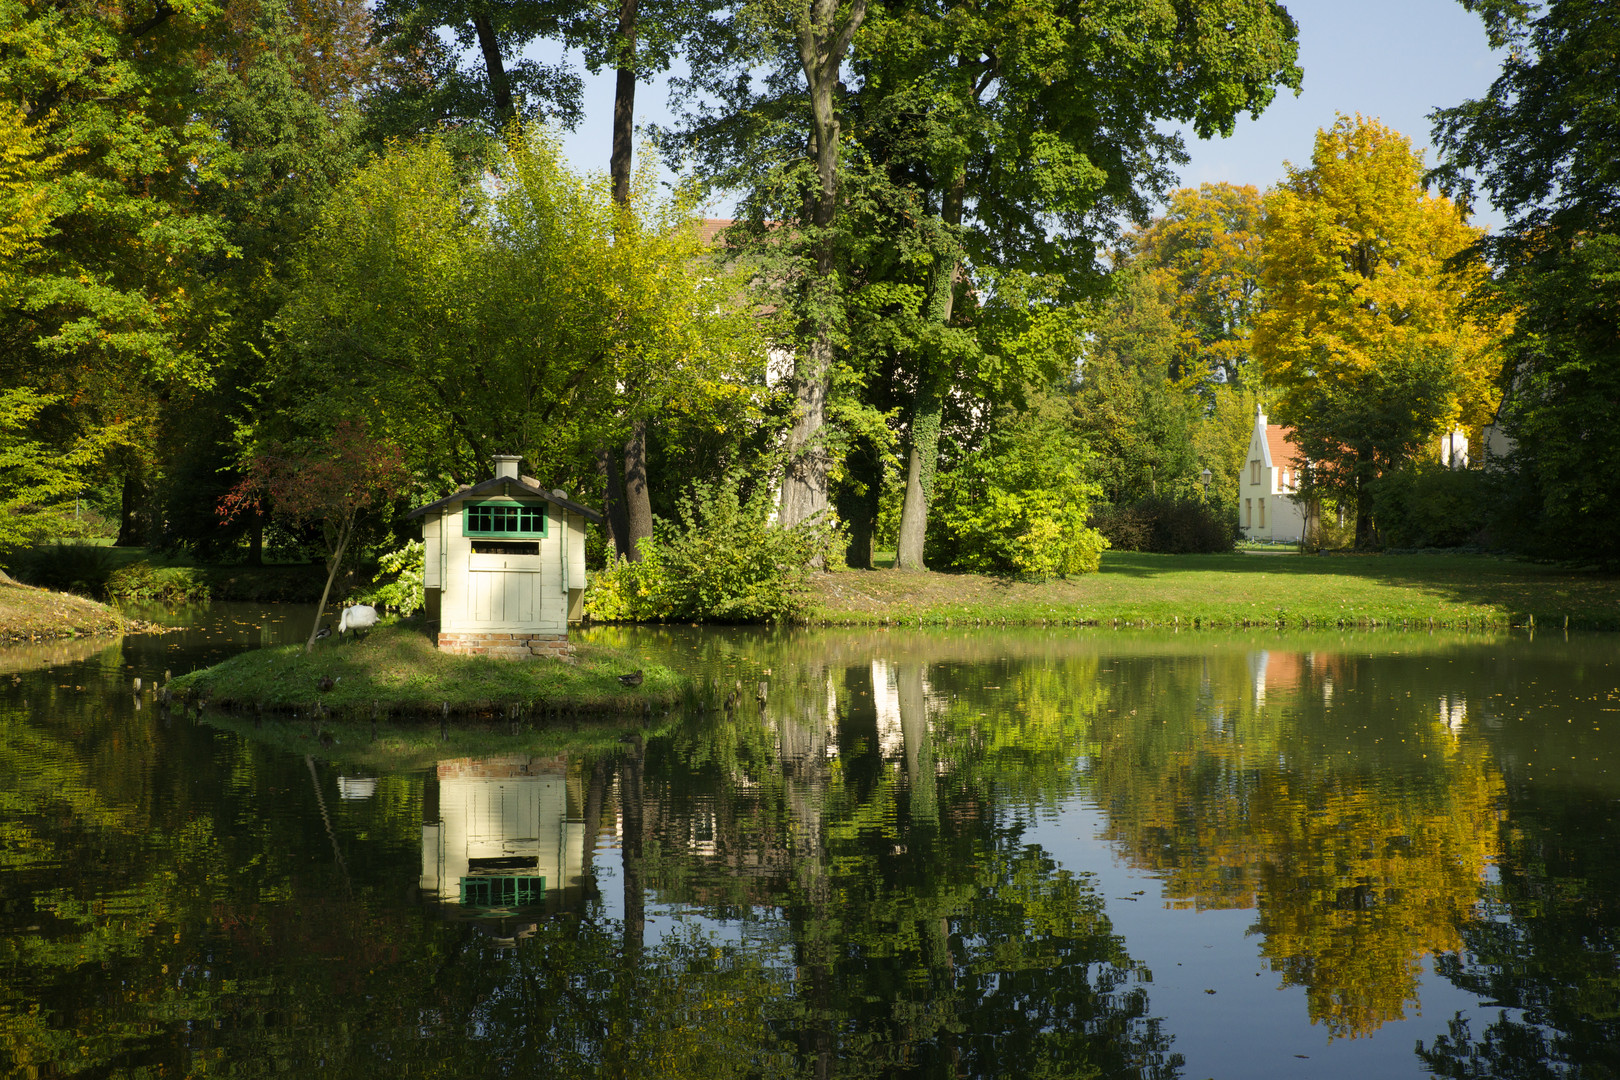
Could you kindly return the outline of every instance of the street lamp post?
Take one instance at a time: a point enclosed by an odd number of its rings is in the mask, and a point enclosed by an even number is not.
[[[1206,466],[1200,474],[1202,479],[1204,503],[1207,503],[1209,487],[1213,475],[1211,470]]]

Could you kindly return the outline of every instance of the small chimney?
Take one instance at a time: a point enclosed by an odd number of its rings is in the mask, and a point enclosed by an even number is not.
[[[494,456],[495,472],[495,478],[518,479],[518,465],[522,458],[518,455],[499,454]]]

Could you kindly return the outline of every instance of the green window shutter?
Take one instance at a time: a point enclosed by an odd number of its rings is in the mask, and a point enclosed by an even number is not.
[[[542,503],[480,502],[466,504],[463,513],[463,532],[465,536],[489,538],[521,538],[532,539],[543,538],[547,535],[548,517],[546,505]]]

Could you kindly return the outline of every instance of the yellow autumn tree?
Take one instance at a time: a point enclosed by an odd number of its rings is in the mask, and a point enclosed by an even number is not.
[[[1289,167],[1286,181],[1266,195],[1263,224],[1265,309],[1256,320],[1252,346],[1274,398],[1274,418],[1295,429],[1295,440],[1313,466],[1306,477],[1307,494],[1329,494],[1356,505],[1358,544],[1372,540],[1371,490],[1383,472],[1410,459],[1432,437],[1456,423],[1476,433],[1494,411],[1499,342],[1505,329],[1498,320],[1471,312],[1468,302],[1485,284],[1489,271],[1481,260],[1460,257],[1482,235],[1449,200],[1426,192],[1421,158],[1401,134],[1359,114],[1318,132],[1310,167]]]
[[[0,305],[9,306],[14,298],[18,273],[46,231],[51,215],[45,178],[59,158],[45,155],[43,142],[35,128],[30,126],[22,110],[9,103],[0,103]]]

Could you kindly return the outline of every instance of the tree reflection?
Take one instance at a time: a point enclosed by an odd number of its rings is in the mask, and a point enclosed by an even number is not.
[[[1614,1077],[1620,1074],[1620,875],[1613,857],[1620,835],[1613,813],[1613,799],[1586,789],[1551,789],[1529,785],[1521,775],[1511,787],[1512,827],[1505,829],[1499,882],[1492,889],[1482,918],[1462,928],[1462,948],[1437,962],[1438,973],[1478,997],[1495,1016],[1477,1020],[1458,1015],[1431,1044],[1418,1043],[1417,1055],[1435,1075],[1463,1080],[1494,1078]]]
[[[791,969],[791,994],[770,1003],[770,1021],[811,1075],[1025,1075],[1174,1076],[1181,1067],[1135,979],[1138,974],[1088,877],[1069,873],[1024,837],[1024,827],[1010,809],[1057,797],[1050,780],[1073,776],[1073,754],[1064,748],[1076,715],[1071,698],[1092,684],[1031,668],[972,676],[973,685],[1002,687],[1001,676],[1049,685],[1049,695],[1031,689],[1028,710],[981,717],[978,693],[952,703],[947,688],[930,684],[933,669],[901,653],[899,659],[844,661],[838,655],[792,666],[761,716],[695,719],[649,750],[650,885],[666,900],[727,917],[771,921],[780,912]],[[702,848],[691,841],[698,820],[715,821]]]
[[[1503,782],[1486,745],[1461,741],[1435,716],[1426,694],[1415,700],[1386,661],[1376,682],[1346,654],[1261,654],[1122,666],[1093,728],[1095,793],[1109,811],[1112,836],[1141,865],[1166,873],[1166,895],[1191,906],[1256,909],[1262,952],[1286,984],[1305,988],[1311,1016],[1334,1036],[1366,1035],[1415,1004],[1422,960],[1460,947],[1459,927],[1472,920],[1486,868],[1494,861]]]

